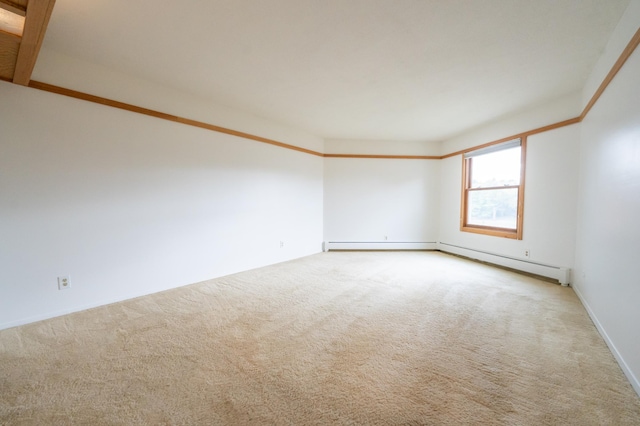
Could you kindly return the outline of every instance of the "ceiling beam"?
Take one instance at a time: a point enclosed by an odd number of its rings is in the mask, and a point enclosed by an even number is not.
[[[26,10],[26,15],[25,26],[18,54],[13,80],[14,83],[27,86],[29,83],[46,30],[56,0],[29,0]]]
[[[20,42],[20,38],[11,34],[5,33],[0,31],[0,80],[12,81],[14,73],[15,65]]]
[[[1,8],[8,11],[23,17],[26,16],[26,7],[18,3],[8,0],[0,0],[0,8]]]

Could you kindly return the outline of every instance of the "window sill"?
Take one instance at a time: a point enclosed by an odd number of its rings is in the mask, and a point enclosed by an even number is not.
[[[461,226],[460,230],[463,232],[468,232],[486,235],[506,238],[515,239],[523,239],[518,234],[517,230],[510,230],[501,228],[497,228],[478,226]]]

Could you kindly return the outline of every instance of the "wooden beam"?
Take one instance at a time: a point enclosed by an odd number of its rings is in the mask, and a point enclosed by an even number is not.
[[[26,8],[24,5],[8,0],[0,0],[0,8],[4,9],[8,11],[23,17],[26,16]]]
[[[19,47],[20,39],[12,35],[0,32],[0,79],[11,81],[13,80],[15,65],[17,58]]]
[[[30,0],[27,5],[25,26],[16,63],[13,82],[21,85],[28,86],[46,30],[56,0]]]

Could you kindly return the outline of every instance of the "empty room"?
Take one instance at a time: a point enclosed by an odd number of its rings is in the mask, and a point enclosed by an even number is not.
[[[640,0],[184,0],[0,0],[0,425],[85,424],[275,424],[375,424],[384,425],[503,424],[640,425],[640,48]]]

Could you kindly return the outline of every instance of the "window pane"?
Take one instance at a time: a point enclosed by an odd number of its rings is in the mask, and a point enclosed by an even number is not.
[[[467,224],[472,225],[477,225],[512,229],[516,230],[517,218],[518,188],[470,191],[469,190],[467,218]]]
[[[472,158],[471,177],[471,188],[492,187],[510,185],[519,185],[520,181],[521,151],[521,147],[516,147]]]

